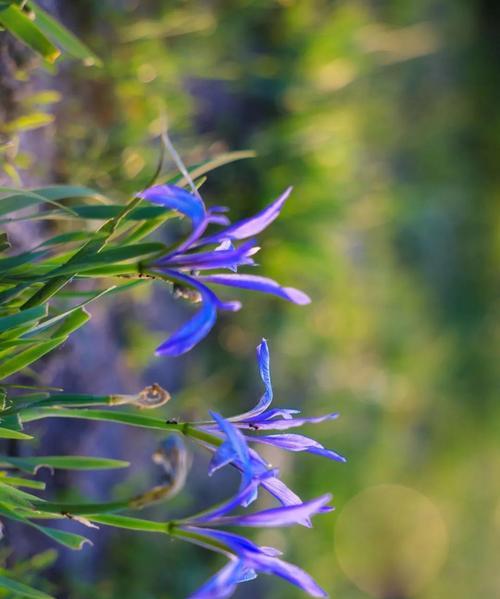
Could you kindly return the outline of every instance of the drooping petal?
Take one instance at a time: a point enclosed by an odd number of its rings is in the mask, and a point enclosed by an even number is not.
[[[239,309],[240,303],[222,303],[210,289],[200,283],[192,277],[180,273],[176,271],[171,271],[165,268],[164,273],[171,276],[173,280],[178,280],[194,288],[200,293],[202,301],[201,309],[186,323],[156,349],[156,355],[164,355],[177,356],[187,352],[203,339],[210,331],[215,323],[218,309],[227,310],[232,310]]]
[[[345,458],[339,454],[331,450],[325,448],[318,442],[306,436],[297,434],[278,434],[276,435],[257,436],[247,437],[253,442],[262,443],[294,452],[304,452],[317,454],[340,462],[346,462]]]
[[[299,305],[305,305],[311,302],[310,298],[303,292],[297,289],[290,287],[283,287],[271,279],[255,275],[243,274],[216,274],[212,275],[206,275],[198,277],[203,282],[252,290],[279,296],[289,301]]]
[[[274,201],[261,211],[252,217],[242,220],[211,236],[203,240],[204,243],[213,243],[224,239],[239,240],[248,238],[257,235],[270,225],[278,216],[284,204],[290,195],[292,188],[290,187]]]
[[[254,579],[257,575],[254,570],[247,567],[243,561],[237,559],[233,559],[188,598],[190,599],[226,599],[231,597],[239,583],[248,581]]]
[[[300,523],[316,514],[323,513],[326,506],[331,500],[332,496],[329,493],[313,500],[296,505],[274,508],[249,514],[222,517],[210,520],[210,526],[232,526],[255,527],[278,527],[291,526]]]
[[[210,331],[216,322],[217,312],[215,303],[205,297],[201,308],[192,318],[167,340],[156,349],[156,355],[163,355],[178,356],[187,352],[200,342]]]
[[[178,212],[189,218],[192,222],[193,228],[197,228],[205,219],[207,215],[206,209],[201,198],[176,185],[168,184],[164,184],[152,187],[138,194],[138,196],[150,202]]]

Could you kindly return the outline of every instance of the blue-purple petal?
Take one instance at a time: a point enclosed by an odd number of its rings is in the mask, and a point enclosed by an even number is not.
[[[165,184],[152,187],[138,194],[138,196],[150,202],[178,212],[189,218],[192,222],[194,228],[198,227],[205,219],[207,215],[205,207],[201,199],[193,194],[182,188],[171,184]]]
[[[226,239],[239,240],[248,238],[258,234],[266,228],[278,217],[283,206],[292,191],[291,186],[274,201],[261,211],[252,217],[242,220],[211,236],[203,241],[207,243],[211,243]]]
[[[257,575],[254,570],[249,568],[240,560],[233,558],[232,560],[189,597],[189,599],[227,599],[233,594],[238,584],[244,582],[254,579]]]
[[[306,424],[315,424],[338,418],[338,413],[332,413],[317,417],[291,418],[288,416],[282,419],[263,419],[264,414],[249,425],[249,422],[238,422],[238,426],[245,426],[245,428],[252,428],[256,430],[287,430],[291,428],[295,428],[300,427]]]
[[[290,287],[283,287],[271,279],[255,275],[243,274],[216,274],[212,275],[206,275],[198,277],[203,282],[258,291],[278,296],[289,301],[299,305],[305,305],[310,303],[310,298],[303,292],[297,289]]]
[[[250,562],[255,570],[259,573],[263,573],[273,575],[280,577],[294,585],[300,588],[311,596],[316,597],[328,597],[327,593],[323,590],[309,574],[297,566],[283,560],[260,553],[254,555]]]
[[[269,407],[273,398],[273,393],[270,370],[270,357],[268,345],[266,339],[262,339],[261,343],[257,347],[257,357],[260,375],[264,385],[265,391],[256,406],[251,410],[247,412],[230,419],[233,422],[238,423],[241,421],[250,421],[256,418]]]
[[[228,500],[190,519],[189,521],[194,524],[201,525],[205,523],[209,524],[213,521],[229,513],[238,507],[243,505],[253,493],[260,483],[258,479],[253,479],[247,487],[240,490]]]
[[[204,252],[181,254],[178,253],[159,260],[154,266],[158,268],[164,267],[173,268],[180,268],[194,270],[205,270],[219,268],[224,268],[235,269],[239,266],[248,265],[254,265],[254,261],[249,255],[256,246],[254,241],[250,241],[243,244],[238,248],[224,249],[218,248]]]
[[[171,276],[175,280],[181,281],[189,286],[193,287],[201,294],[202,304],[200,310],[186,323],[156,349],[156,355],[164,355],[177,356],[185,353],[191,349],[203,339],[210,331],[214,326],[217,316],[217,309],[230,310],[237,310],[241,305],[237,302],[232,302],[222,303],[210,289],[200,283],[192,277],[180,273],[176,271],[171,271],[165,268],[164,273]]]
[[[216,518],[210,520],[210,526],[232,526],[255,527],[279,527],[296,525],[313,516],[320,513],[324,513],[324,509],[331,500],[332,496],[329,493],[313,500],[295,505],[273,508],[250,514],[246,514]]]
[[[277,435],[256,436],[248,437],[249,441],[265,444],[294,452],[304,452],[316,454],[340,462],[345,462],[346,460],[343,456],[331,450],[326,449],[318,442],[306,436],[297,434],[275,434]]]
[[[248,569],[253,570],[258,574],[263,573],[280,577],[300,588],[313,597],[328,597],[325,592],[314,580],[310,575],[298,567],[282,560],[277,557],[278,552],[272,548],[260,547],[242,536],[224,531],[201,529],[193,527],[186,528],[213,539],[227,546],[242,561]]]
[[[250,458],[249,450],[244,437],[236,427],[215,412],[210,412],[210,414],[219,427],[221,431],[225,436],[225,441],[216,451],[213,457],[210,467],[211,472],[232,461],[237,461],[242,470],[242,488],[247,488],[253,477],[253,473]]]

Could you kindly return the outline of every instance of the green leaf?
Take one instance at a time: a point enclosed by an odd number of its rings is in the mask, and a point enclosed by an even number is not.
[[[84,44],[72,33],[46,12],[39,7],[35,2],[31,1],[29,4],[30,9],[34,12],[36,19],[35,21],[39,28],[60,47],[69,54],[75,58],[82,60],[86,66],[100,66],[102,61]]]
[[[16,439],[21,440],[28,440],[33,439],[33,437],[24,433],[14,430],[8,428],[0,427],[0,438]]]
[[[14,486],[29,488],[40,490],[45,490],[46,486],[44,482],[30,479],[25,479],[21,477],[5,476],[1,476],[0,481],[6,484]]]
[[[100,265],[110,266],[116,263],[136,258],[152,255],[159,254],[166,251],[166,245],[156,242],[149,243],[141,243],[123,247],[115,247],[90,256],[85,256],[80,259],[71,261],[49,273],[45,276],[57,277],[68,274],[74,274],[88,270]]]
[[[27,508],[31,508],[31,503],[34,499],[39,501],[39,498],[2,482],[0,478],[0,501],[13,506],[22,506]],[[0,460],[2,459],[0,456]]]
[[[102,220],[117,216],[123,208],[123,206],[118,204],[109,204],[105,205],[91,205],[76,206],[72,209],[81,217],[87,219],[93,219]],[[136,221],[141,220],[146,220],[168,214],[168,211],[164,208],[160,206],[155,206],[145,205],[139,207],[129,213],[125,220],[132,220]],[[170,214],[174,217],[174,212]]]
[[[22,310],[14,314],[8,316],[0,317],[0,334],[14,327],[28,323],[36,322],[47,316],[47,305],[40,305],[26,310]]]
[[[41,203],[47,203],[73,216],[77,216],[76,212],[72,209],[60,203],[59,199],[67,199],[66,195],[60,198],[55,194],[50,193],[50,188],[42,188],[34,190],[22,190],[10,187],[0,186],[0,193],[8,193],[12,195],[0,197],[0,215],[4,215]]]
[[[60,50],[50,42],[50,41],[30,19],[27,14],[20,9],[17,5],[13,4],[6,5],[2,4],[0,7],[0,23],[11,33],[26,44],[50,63],[54,63],[60,54]]]
[[[152,532],[167,534],[168,532],[168,522],[156,522],[132,517],[109,514],[105,515],[97,515],[89,516],[89,520],[98,523],[119,528],[137,531]]]
[[[14,357],[6,359],[0,366],[0,380],[15,373],[25,368],[51,351],[64,342],[67,338],[60,338],[58,339],[53,339],[39,343],[34,347],[22,351],[15,355]]]
[[[78,308],[73,311],[64,321],[62,324],[55,332],[52,336],[54,338],[59,338],[63,336],[69,336],[73,332],[85,324],[91,317],[89,313],[83,308]]]
[[[87,198],[97,200],[105,203],[107,200],[101,193],[91,188],[85,186],[62,184],[47,186],[41,188],[37,188],[33,190],[35,192],[49,200],[61,200],[66,199]]]
[[[0,463],[4,466],[17,468],[30,473],[35,473],[41,468],[69,470],[101,470],[125,468],[129,466],[129,462],[114,459],[82,456],[52,456],[30,457],[20,457],[0,456]]]
[[[107,241],[115,232],[120,225],[123,219],[127,217],[137,206],[142,200],[138,197],[134,197],[129,203],[125,205],[119,215],[105,222],[91,238],[68,261],[68,265],[73,261],[80,259],[84,256],[91,255],[98,252],[105,246]],[[62,275],[49,281],[41,288],[36,291],[23,305],[24,309],[32,306],[42,304],[64,287],[71,279],[71,275]]]
[[[35,405],[37,406],[58,407],[83,407],[100,405],[103,406],[113,405],[113,395],[96,396],[85,394],[68,394],[62,393],[58,395],[52,395],[49,397],[38,400]],[[34,407],[33,404],[29,404],[29,407]]]
[[[69,548],[75,550],[81,550],[84,544],[87,543],[91,545],[93,544],[90,540],[83,536],[58,529],[56,529],[31,523],[35,528],[56,542]]]
[[[111,292],[115,289],[115,285],[108,288],[96,292],[92,292],[92,295],[82,302],[66,311],[51,318],[35,326],[29,333],[29,335],[34,335],[47,329],[56,324],[70,315],[74,312],[84,307],[93,301]]]
[[[224,153],[204,163],[189,170],[189,174],[193,180],[215,169],[239,160],[256,157],[256,153],[251,150],[242,150],[240,151],[236,151]],[[182,176],[176,183],[176,185],[183,186],[189,182]]]
[[[72,231],[65,233],[59,234],[41,243],[38,247],[50,247],[56,245],[64,244],[88,239],[89,231]]]
[[[40,512],[32,510],[30,508],[13,510],[8,506],[4,504],[0,504],[0,514],[23,523],[36,529],[53,540],[71,549],[80,550],[86,542],[92,545],[91,541],[80,535],[40,525],[28,519],[40,517]]]
[[[23,253],[18,255],[0,259],[0,271],[4,277],[6,273],[11,270],[29,262],[33,262],[39,258],[41,258],[47,255],[47,250],[35,252],[33,251]]]
[[[47,594],[37,590],[23,583],[21,583],[5,576],[0,575],[0,588],[17,595],[27,599],[55,599]]]

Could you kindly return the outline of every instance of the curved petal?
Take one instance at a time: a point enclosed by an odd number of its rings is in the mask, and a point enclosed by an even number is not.
[[[217,312],[215,303],[208,299],[204,298],[201,309],[185,324],[155,350],[156,355],[162,355],[179,356],[189,351],[203,339],[206,337],[216,322]]]
[[[240,221],[228,227],[224,230],[203,240],[204,243],[211,243],[225,239],[239,240],[254,236],[261,232],[266,228],[278,217],[283,206],[292,191],[290,187],[274,201],[261,211],[252,217]]]
[[[192,223],[192,233],[177,247],[176,252],[187,249],[202,236],[210,222],[222,219],[220,224],[226,224],[226,217],[211,217],[207,212],[201,197],[195,195],[180,187],[170,184],[165,184],[152,187],[137,195],[146,200],[169,209],[175,210],[190,219]]]
[[[257,357],[260,375],[265,387],[265,391],[257,404],[252,410],[237,416],[230,419],[233,422],[238,422],[255,418],[265,411],[271,403],[273,398],[273,392],[270,371],[270,357],[268,345],[266,339],[262,339],[262,341],[257,348]]]
[[[152,187],[138,194],[138,196],[150,202],[178,212],[189,218],[192,222],[194,228],[198,227],[205,219],[207,215],[206,209],[200,197],[198,197],[182,188],[172,184],[165,184]]]
[[[295,415],[300,413],[300,410],[294,409],[278,408],[273,409],[262,412],[256,419],[256,422],[267,421],[279,417],[283,419],[292,419]]]
[[[282,287],[272,279],[255,275],[243,274],[215,274],[197,277],[202,281],[215,284],[254,290],[275,295],[299,305],[305,305],[311,302],[310,298],[303,292],[297,289],[290,287]]]
[[[217,317],[217,309],[236,310],[240,307],[240,303],[222,303],[211,290],[197,281],[192,277],[180,273],[176,271],[171,271],[166,268],[163,272],[168,276],[170,275],[174,280],[178,280],[198,290],[202,299],[202,307],[193,317],[157,348],[156,355],[164,355],[177,356],[185,353],[191,349],[205,337],[210,331],[214,325]]]

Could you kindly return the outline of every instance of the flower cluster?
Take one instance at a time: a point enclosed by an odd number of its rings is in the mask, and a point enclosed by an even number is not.
[[[188,322],[157,348],[157,354],[176,356],[187,352],[206,336],[214,325],[219,310],[236,311],[242,307],[239,301],[222,301],[208,285],[213,284],[248,289],[276,295],[294,303],[302,305],[311,302],[305,293],[290,287],[283,287],[271,279],[257,275],[236,273],[239,266],[255,266],[253,257],[259,250],[253,237],[257,235],[276,219],[291,192],[290,187],[276,200],[252,217],[230,224],[224,207],[214,207],[207,209],[201,197],[178,186],[165,184],[152,187],[138,195],[145,200],[176,211],[189,219],[191,223],[191,233],[166,255],[149,265],[151,272],[161,274],[176,283],[179,294],[202,304],[201,309]],[[221,229],[211,234],[205,234],[209,225],[218,225]],[[223,269],[233,272],[212,272]],[[190,291],[182,293],[186,286]]]
[[[185,519],[166,523],[169,534],[225,555],[229,562],[192,595],[190,599],[224,599],[231,596],[239,583],[251,580],[261,573],[278,576],[297,586],[313,597],[323,597],[327,595],[310,576],[300,568],[281,559],[278,549],[258,545],[242,535],[224,529],[228,527],[278,527],[296,525],[311,527],[312,516],[330,511],[331,496],[327,495],[305,502],[280,479],[279,472],[260,455],[257,448],[261,444],[287,451],[315,454],[337,462],[346,461],[341,455],[307,436],[287,431],[309,424],[314,424],[337,418],[336,412],[317,417],[302,417],[297,409],[271,407],[273,392],[271,381],[269,350],[265,339],[257,348],[258,367],[264,387],[264,393],[253,409],[235,416],[225,417],[214,411],[210,411],[210,420],[180,424],[175,421],[176,430],[195,439],[212,454],[208,475],[228,465],[240,473],[241,483],[235,494],[220,505]],[[217,285],[255,290],[276,295],[297,304],[306,304],[311,301],[306,294],[294,288],[281,286],[273,280],[260,276],[239,273],[238,268],[255,266],[254,257],[259,249],[254,238],[277,218],[291,192],[291,187],[255,216],[230,224],[224,207],[207,208],[191,181],[191,192],[174,185],[159,185],[148,189],[139,195],[144,199],[179,213],[190,221],[190,233],[164,255],[145,266],[149,272],[171,281],[177,294],[196,303],[201,303],[201,307],[193,317],[158,347],[157,354],[175,356],[187,352],[207,335],[213,326],[219,310],[236,311],[242,306],[238,301],[222,301],[210,286]],[[234,514],[235,510],[247,507],[256,500],[262,489],[278,502],[277,507],[252,513]],[[215,231],[208,232],[209,226],[216,226]]]
[[[222,526],[261,527],[288,526],[296,524],[311,527],[311,516],[332,510],[328,505],[331,495],[325,495],[314,500],[304,502],[280,479],[278,470],[266,462],[251,445],[256,444],[265,444],[293,452],[302,451],[319,455],[342,463],[346,459],[334,451],[323,447],[320,443],[306,436],[292,433],[267,434],[271,431],[281,431],[336,418],[338,414],[334,413],[318,417],[300,417],[297,409],[271,408],[273,393],[271,382],[269,352],[266,339],[257,348],[258,366],[265,390],[257,405],[252,410],[236,416],[225,418],[211,411],[212,420],[189,423],[189,434],[194,437],[213,454],[209,469],[209,475],[226,465],[230,465],[241,473],[241,483],[237,493],[230,499],[216,507],[185,520],[176,522],[171,532],[180,538],[224,554],[228,557],[228,564],[193,595],[191,599],[221,599],[231,596],[238,583],[255,578],[258,573],[272,574],[283,578],[315,597],[327,596],[307,573],[299,568],[280,559],[278,549],[259,546],[238,534],[221,530]],[[275,508],[250,514],[228,515],[238,507],[247,507],[255,500],[261,487],[275,498],[281,505]]]

